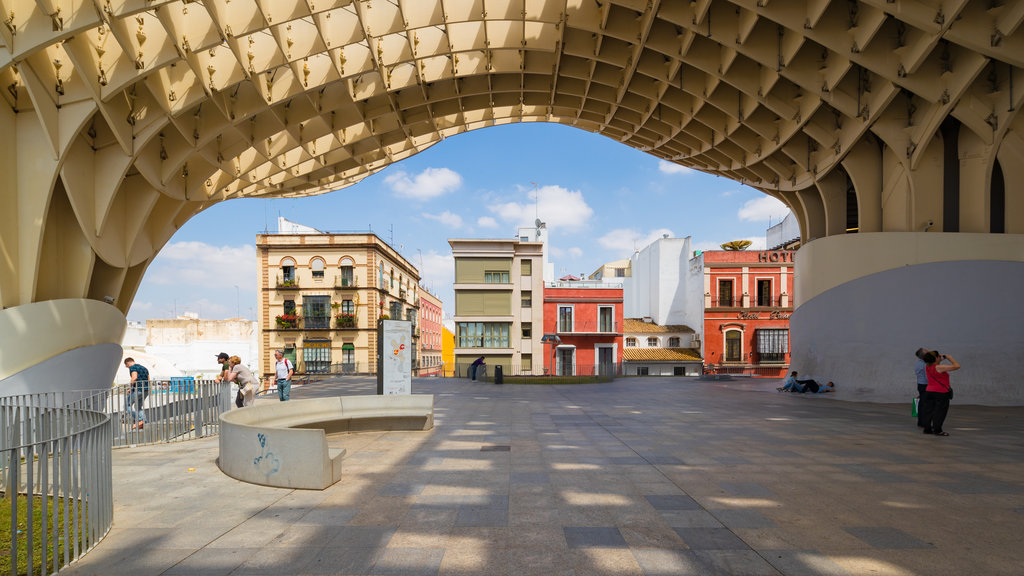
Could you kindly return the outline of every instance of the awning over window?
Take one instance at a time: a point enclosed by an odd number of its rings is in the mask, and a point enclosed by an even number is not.
[[[349,343],[345,343],[342,347],[343,350],[354,350],[355,348],[353,344]]]

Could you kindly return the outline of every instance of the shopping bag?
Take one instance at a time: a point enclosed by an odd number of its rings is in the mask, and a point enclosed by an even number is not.
[[[913,398],[912,401],[912,407],[911,416],[914,417],[918,417],[919,403],[919,398]]]

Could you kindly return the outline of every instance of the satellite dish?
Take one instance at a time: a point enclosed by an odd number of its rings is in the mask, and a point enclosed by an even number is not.
[[[535,227],[540,228],[542,225],[543,223],[538,217],[535,221]]]

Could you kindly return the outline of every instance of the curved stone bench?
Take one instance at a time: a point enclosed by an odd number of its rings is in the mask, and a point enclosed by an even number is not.
[[[283,402],[264,402],[220,414],[219,466],[225,474],[239,480],[256,484],[289,488],[324,489],[341,479],[344,449],[329,449],[326,435],[341,432],[381,430],[430,430],[433,426],[433,395],[367,395],[294,400]]]

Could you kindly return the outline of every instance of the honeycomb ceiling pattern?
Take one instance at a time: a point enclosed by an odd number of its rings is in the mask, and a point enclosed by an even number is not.
[[[952,115],[989,148],[1020,132],[1016,113],[1024,90],[1024,0],[693,0],[194,0],[0,0],[0,126],[17,144],[0,155],[0,169],[18,175],[0,184],[0,195],[18,208],[0,216],[0,298],[5,306],[59,297],[94,297],[115,292],[125,310],[150,259],[188,218],[214,203],[236,197],[303,196],[343,188],[454,134],[491,125],[528,121],[558,122],[607,136],[657,157],[754,186],[785,201],[797,212],[805,237],[844,231],[834,187],[821,185],[842,172],[858,146],[882,147],[910,175],[929,162],[940,123]],[[908,194],[906,214],[886,219],[862,200],[862,229],[908,229],[923,208]],[[50,256],[77,262],[55,267]]]

